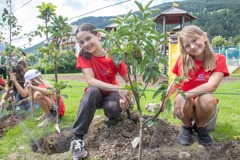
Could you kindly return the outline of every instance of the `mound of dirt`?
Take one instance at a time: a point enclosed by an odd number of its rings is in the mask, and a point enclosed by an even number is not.
[[[70,147],[71,139],[73,136],[73,134],[71,132],[71,128],[66,128],[62,130],[61,129],[61,133],[56,132],[47,136],[43,138],[40,138],[37,143],[35,142],[32,143],[32,150],[35,152],[46,154],[62,153],[68,151]]]
[[[195,142],[189,147],[180,146],[177,142],[177,136],[180,129],[180,125],[172,125],[165,119],[156,119],[157,126],[155,130],[151,127],[144,127],[143,148],[143,159],[159,160],[160,159],[164,160],[187,159],[225,159],[240,159],[240,141],[231,141],[218,143],[214,141],[212,147],[204,147]],[[88,158],[93,159],[130,160],[134,160],[138,158],[138,147],[133,148],[131,143],[135,138],[139,136],[139,124],[127,118],[127,114],[124,113],[121,120],[116,124],[110,124],[105,117],[97,116],[96,115],[89,129],[89,133],[84,136],[85,147],[88,152]],[[62,134],[54,133],[39,140],[42,153],[49,154],[66,152],[70,147],[70,140],[72,136],[71,128],[67,128],[62,130]],[[130,112],[133,118],[138,121],[138,115],[134,112]],[[143,119],[147,119],[149,116],[145,115]],[[37,151],[35,145],[35,150],[33,151]],[[194,140],[197,140],[196,136]]]
[[[28,117],[25,114],[17,113],[13,114],[9,114],[1,118],[0,119],[0,138],[3,137],[5,132],[11,128],[14,128],[20,120],[21,121],[22,121],[26,119]]]

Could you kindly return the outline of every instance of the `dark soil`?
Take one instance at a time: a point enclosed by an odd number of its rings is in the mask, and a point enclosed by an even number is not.
[[[33,142],[31,147],[34,152],[44,153],[45,154],[62,153],[68,151],[70,147],[71,139],[73,135],[70,130],[70,128],[66,128],[62,130],[61,129],[61,133],[56,132],[38,140],[38,142],[37,143]]]
[[[218,143],[214,141],[212,146],[206,148],[198,144],[198,142],[194,142],[191,146],[186,147],[182,146],[177,143],[177,136],[181,126],[172,125],[165,119],[156,119],[157,126],[155,131],[152,127],[144,127],[143,148],[143,159],[148,160],[166,160],[189,159],[210,159],[214,160],[223,159],[229,159],[240,160],[240,141],[230,141]],[[88,134],[84,136],[85,146],[88,152],[88,158],[92,159],[115,160],[134,160],[138,158],[138,148],[133,148],[131,143],[135,138],[139,136],[139,124],[127,118],[127,114],[123,112],[122,117],[117,124],[109,125],[105,125],[110,123],[104,117],[96,116],[91,124]],[[70,140],[72,136],[71,129],[69,128],[63,130],[61,134],[54,133],[40,140],[42,153],[49,154],[66,152],[70,147]],[[138,116],[136,112],[131,112],[132,117],[138,121]],[[37,151],[35,144],[32,151]],[[144,119],[149,118],[145,114]],[[196,137],[192,139],[196,140]]]
[[[10,129],[15,127],[19,121],[22,121],[26,119],[27,117],[27,116],[23,114],[16,113],[14,114],[9,114],[0,118],[0,138],[3,137],[5,132]]]

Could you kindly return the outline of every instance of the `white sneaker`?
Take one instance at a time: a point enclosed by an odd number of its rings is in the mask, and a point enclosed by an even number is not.
[[[37,125],[37,127],[41,127],[45,126],[50,123],[54,123],[52,124],[56,123],[56,117],[50,116],[52,117],[46,117],[46,119],[41,123]]]
[[[45,119],[46,119],[46,113],[45,112],[38,118],[34,120],[38,122]]]

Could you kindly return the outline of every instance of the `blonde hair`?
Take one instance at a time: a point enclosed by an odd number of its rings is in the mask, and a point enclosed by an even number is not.
[[[30,81],[34,86],[38,86],[40,84],[44,84],[46,87],[53,88],[51,84],[43,79],[41,75],[40,75],[36,77],[30,80]],[[33,99],[34,101],[33,94],[34,96],[33,91],[31,88],[29,91],[29,94],[31,98],[31,101]],[[54,95],[49,95],[50,98],[54,98]]]
[[[194,75],[194,69],[197,69],[197,67],[194,62],[193,57],[192,55],[188,54],[188,53],[183,45],[183,39],[187,37],[188,38],[195,38],[200,39],[205,33],[198,27],[194,25],[190,25],[186,27],[180,32],[179,37],[180,50],[182,66],[181,67],[181,71],[180,75],[188,80],[190,79],[189,74],[188,76],[189,71],[192,71]],[[210,71],[216,68],[216,64],[215,63],[216,61],[215,56],[212,50],[212,48],[210,44],[208,38],[205,43],[204,53],[203,66],[205,72]]]
[[[51,84],[45,80],[43,79],[41,75],[38,76],[30,80],[30,83],[31,81],[33,85],[36,85],[43,84],[48,87],[52,88]]]

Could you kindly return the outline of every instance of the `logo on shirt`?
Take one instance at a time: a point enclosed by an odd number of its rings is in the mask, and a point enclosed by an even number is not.
[[[110,67],[106,72],[102,69],[101,70],[104,75],[108,75],[112,73],[112,71]]]
[[[209,75],[199,74],[198,77],[198,81],[208,81],[211,75],[207,74]]]

